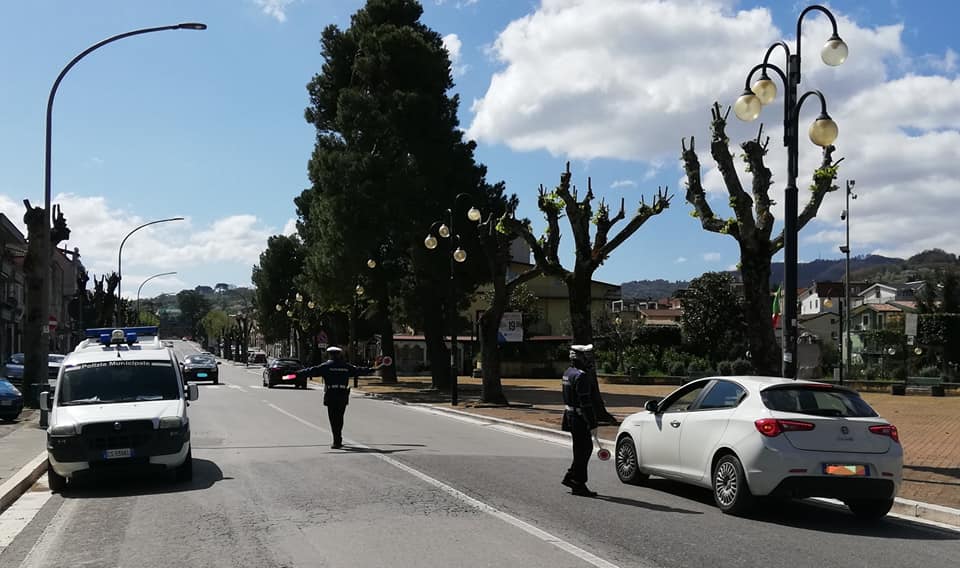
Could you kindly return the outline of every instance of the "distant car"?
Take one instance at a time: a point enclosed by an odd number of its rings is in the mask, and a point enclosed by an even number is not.
[[[20,391],[8,381],[4,379],[0,379],[0,420],[9,421],[15,420],[19,415],[23,408],[23,397]]]
[[[710,488],[721,511],[736,514],[746,512],[758,496],[797,498],[826,497],[841,499],[856,516],[866,519],[879,519],[889,513],[902,478],[903,453],[896,427],[882,418],[853,390],[828,384],[771,377],[711,377],[688,383],[660,401],[648,401],[645,411],[629,415],[620,426],[616,444],[616,468],[619,479],[626,484],[642,484],[651,474]]]
[[[16,385],[22,385],[24,358],[24,353],[18,353],[11,356],[4,367],[4,377],[12,383]],[[60,354],[54,354],[52,353],[48,355],[48,381],[54,381],[57,379],[61,365],[65,356]]]
[[[266,353],[260,352],[251,352],[248,356],[248,365],[262,365],[266,366],[268,362],[267,358]]]
[[[183,362],[183,376],[185,381],[212,381],[213,384],[219,384],[219,363],[213,356],[202,354],[187,356]]]
[[[291,358],[277,358],[271,360],[263,371],[263,387],[271,388],[279,384],[293,384],[298,388],[307,389],[307,377],[297,378],[295,372],[304,367],[299,360]]]

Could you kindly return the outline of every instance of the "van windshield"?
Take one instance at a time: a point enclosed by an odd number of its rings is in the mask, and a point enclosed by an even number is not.
[[[177,375],[171,362],[157,361],[112,361],[79,365],[65,369],[59,386],[58,403],[63,406],[86,404],[99,404],[159,400],[175,400],[181,397]]]

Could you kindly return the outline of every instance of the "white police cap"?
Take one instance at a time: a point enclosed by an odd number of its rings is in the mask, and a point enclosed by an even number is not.
[[[327,354],[328,353],[340,353],[343,351],[340,347],[332,346],[331,346],[326,349]]]
[[[580,353],[592,353],[594,348],[593,344],[587,344],[585,345],[571,345],[570,350]]]

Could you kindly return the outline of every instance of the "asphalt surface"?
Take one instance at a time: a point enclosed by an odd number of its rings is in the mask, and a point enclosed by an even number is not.
[[[713,506],[709,492],[654,479],[647,488],[620,485],[610,462],[591,461],[591,486],[601,494],[597,500],[575,497],[558,483],[569,462],[569,448],[479,423],[467,422],[401,405],[354,396],[347,411],[344,450],[332,450],[321,389],[261,388],[260,368],[247,369],[224,362],[219,386],[201,383],[200,398],[189,408],[193,435],[194,481],[175,485],[164,479],[112,480],[88,484],[52,497],[0,557],[2,567],[131,566],[291,567],[296,566],[507,566],[542,567],[613,566],[785,566],[955,567],[960,557],[960,533],[893,519],[868,527],[848,513],[803,503],[779,502],[747,519],[723,515]],[[178,342],[177,349],[184,354],[194,349]]]

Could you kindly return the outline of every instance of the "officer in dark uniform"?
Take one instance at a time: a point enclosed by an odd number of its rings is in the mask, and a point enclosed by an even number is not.
[[[561,483],[571,488],[574,495],[593,497],[598,495],[587,487],[588,464],[593,448],[593,432],[597,427],[597,419],[594,406],[597,394],[595,384],[588,372],[593,354],[593,345],[572,345],[569,354],[571,366],[565,371],[562,380],[562,391],[565,408],[562,423],[562,430],[571,433],[573,449],[573,461]]]
[[[329,359],[320,365],[302,369],[297,372],[298,378],[303,377],[322,376],[324,384],[324,393],[323,404],[327,406],[329,420],[333,435],[332,449],[342,449],[342,432],[345,410],[349,402],[350,390],[349,383],[350,379],[362,375],[369,375],[384,365],[378,365],[372,368],[366,367],[357,367],[345,361],[342,349],[336,346],[332,346],[327,349]]]

